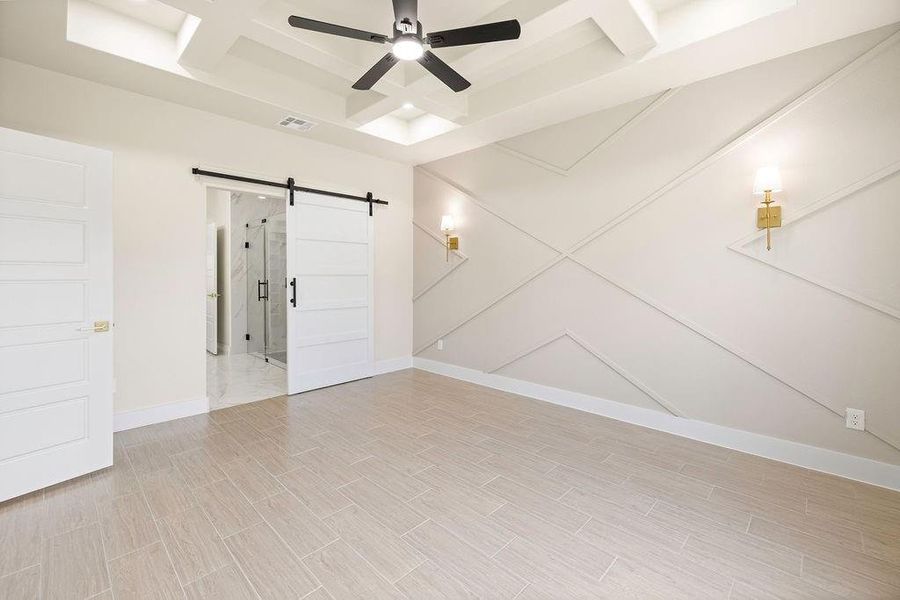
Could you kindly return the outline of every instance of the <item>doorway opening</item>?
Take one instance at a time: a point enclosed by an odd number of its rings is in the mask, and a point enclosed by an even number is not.
[[[266,194],[251,191],[209,187],[207,191],[207,327],[206,331],[207,391],[211,408],[216,409],[287,394],[287,249],[285,202],[283,194]]]

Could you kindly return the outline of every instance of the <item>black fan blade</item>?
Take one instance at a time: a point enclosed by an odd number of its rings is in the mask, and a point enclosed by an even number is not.
[[[369,90],[399,61],[393,54],[389,52],[381,59],[355,83],[352,87],[358,90]]]
[[[518,20],[505,21],[430,33],[426,38],[432,48],[450,47],[509,40],[518,39],[521,33],[521,28]]]
[[[411,25],[416,26],[417,22],[417,0],[393,0],[393,5],[395,17],[395,22],[398,23],[404,19],[408,19]]]
[[[427,51],[417,60],[420,64],[454,91],[459,92],[468,88],[471,84],[457,72],[431,52]]]
[[[383,44],[387,42],[389,38],[384,35],[319,21],[302,17],[294,16],[290,16],[288,20],[291,26],[312,31],[335,35],[360,40]]]

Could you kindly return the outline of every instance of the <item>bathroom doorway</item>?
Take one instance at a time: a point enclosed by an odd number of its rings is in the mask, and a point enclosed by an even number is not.
[[[207,248],[215,248],[215,259],[207,258],[207,394],[213,409],[284,395],[287,390],[286,362],[287,339],[286,246],[285,199],[283,194],[208,187],[207,192],[207,232],[217,237],[214,244],[207,238]],[[215,264],[215,276],[210,284],[211,261]],[[214,325],[217,344],[209,344]]]

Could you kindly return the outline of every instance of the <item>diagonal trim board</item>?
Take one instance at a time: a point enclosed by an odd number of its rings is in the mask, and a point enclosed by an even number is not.
[[[765,265],[834,293],[891,317],[900,320],[900,310],[868,298],[864,296],[818,279],[797,273],[760,258],[746,250],[746,246],[750,243],[761,238],[765,235],[765,229],[746,236],[729,245],[728,249],[759,262]],[[788,219],[784,219],[783,228],[803,220],[837,202],[841,201],[866,188],[892,176],[900,172],[900,160],[872,173],[861,179],[799,209]]]
[[[570,331],[565,329],[527,349],[505,360],[501,363],[485,372],[491,374],[495,373],[505,367],[533,353],[563,337],[567,337],[615,372],[637,389],[649,397],[670,414],[680,417],[686,417],[683,413],[637,378],[607,356],[601,353],[588,344],[584,339]]]
[[[886,38],[815,86],[792,101],[762,121],[699,162],[642,200],[633,205],[578,242],[569,252],[574,252],[613,229],[650,204],[729,154],[764,131],[866,64],[899,41],[900,41],[900,30]]]
[[[626,121],[586,153],[580,157],[568,167],[560,167],[541,159],[511,148],[498,141],[493,145],[497,148],[510,155],[562,176],[566,176],[585,160],[616,141],[645,118],[675,95],[680,88],[672,88],[660,94],[651,102]]]
[[[462,259],[457,262],[449,269],[445,271],[438,277],[428,284],[419,292],[414,294],[413,301],[415,301],[437,285],[445,278],[470,259],[458,249],[450,251]],[[413,221],[413,226],[419,229],[433,239],[444,249],[445,242],[440,236],[421,225]]]
[[[516,225],[509,219],[488,207],[470,192],[446,178],[423,167],[416,167],[423,173],[449,186],[486,211],[560,254],[442,333],[415,349],[413,355],[419,354],[432,345],[439,339],[452,333],[567,258],[684,326],[839,417],[844,417],[825,403],[790,383],[783,377],[776,375],[771,367],[767,368],[757,359],[749,358],[746,353],[736,348],[695,324],[630,288],[597,271],[572,255],[575,252],[626,220],[659,198],[727,155],[764,130],[814,98],[895,44],[900,38],[900,30],[876,45],[791,102],[690,168],[589,235],[566,251],[560,250]],[[900,440],[889,440],[887,436],[872,430],[870,425],[865,431],[891,447],[900,450]]]
[[[417,166],[416,169],[421,173],[436,181],[444,184],[452,188],[462,195],[471,203],[515,229],[519,232],[558,253],[564,253],[565,251],[558,248],[530,232],[526,230],[479,198],[471,191],[435,172],[428,169],[423,166]]]

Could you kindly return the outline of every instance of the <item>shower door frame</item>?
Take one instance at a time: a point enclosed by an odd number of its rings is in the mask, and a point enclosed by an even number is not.
[[[266,277],[267,251],[265,238],[266,232],[266,218],[262,218],[258,224],[245,223],[245,241],[244,246],[246,270],[246,320],[247,354],[258,356],[268,362],[268,311],[267,304],[269,293],[269,282],[257,279],[257,283],[253,283],[251,276],[251,254],[255,249],[255,244],[260,244],[262,255],[262,267],[261,274]],[[261,349],[251,345],[258,331],[251,327],[251,308],[263,300],[261,333],[262,337],[262,344]],[[250,239],[250,230],[260,228],[259,239],[251,243]],[[264,297],[260,295],[263,284],[265,287],[266,293]]]
[[[266,361],[286,370],[287,367],[287,287],[286,283],[287,263],[287,255],[283,257],[284,263],[281,271],[285,275],[274,280],[271,276],[273,263],[270,259],[270,244],[274,220],[277,216],[282,216],[285,222],[285,230],[282,234],[286,247],[286,213],[278,213],[245,224],[246,235],[244,249],[247,253],[245,260],[247,267],[246,291],[247,299],[247,333],[250,337],[248,341],[253,342],[254,336],[258,334],[257,330],[251,326],[251,308],[254,302],[262,302],[262,349],[248,345],[248,354],[259,356]],[[273,283],[283,296],[284,324],[284,333],[285,343],[283,348],[275,349],[272,342],[272,318],[273,302],[272,293]],[[260,274],[265,278],[251,277],[251,262],[250,254],[255,248],[254,244],[261,246],[262,258],[262,268]],[[250,231],[257,228],[262,229],[255,241],[251,242],[249,238]],[[283,352],[285,356],[284,362],[272,356],[275,351]],[[266,290],[263,296],[261,289]]]
[[[266,281],[265,340],[265,360],[287,370],[287,340],[288,336],[287,321],[287,220],[288,216],[286,212],[281,212],[264,218],[264,258]],[[279,298],[279,292],[282,303],[282,325],[284,342],[282,347],[276,349],[273,343],[273,331],[277,331],[278,327],[273,327],[274,302]],[[281,261],[270,261],[272,237],[279,234],[274,230],[280,216],[282,220],[283,230],[280,234],[283,239],[284,251]],[[273,357],[274,352],[284,352],[284,361]],[[276,294],[273,301],[272,290],[273,280],[275,286]],[[271,277],[275,266],[275,280]],[[280,274],[277,269],[280,263]]]

